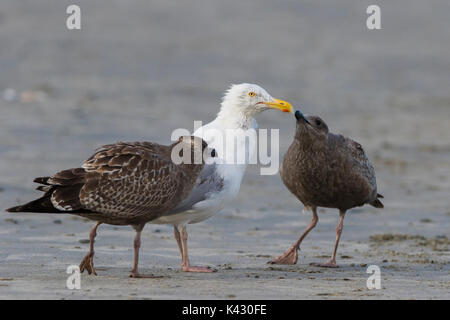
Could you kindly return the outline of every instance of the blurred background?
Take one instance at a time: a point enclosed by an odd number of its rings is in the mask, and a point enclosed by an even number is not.
[[[409,280],[430,274],[427,280],[448,283],[448,245],[450,210],[450,4],[447,0],[353,1],[284,0],[174,1],[97,0],[93,1],[3,0],[0,9],[0,209],[37,197],[32,181],[35,176],[50,175],[58,170],[78,166],[100,145],[117,141],[147,140],[168,144],[174,128],[193,128],[193,120],[212,121],[218,111],[223,93],[232,83],[248,82],[260,84],[273,96],[289,101],[305,113],[321,115],[332,131],[352,137],[364,146],[376,169],[379,192],[385,195],[383,211],[368,207],[355,209],[346,219],[340,252],[352,257],[342,262],[348,266],[371,259],[381,264],[385,260],[406,267],[396,276]],[[280,253],[294,241],[309,221],[311,216],[299,214],[304,206],[284,188],[279,176],[260,176],[258,166],[249,166],[238,199],[214,218],[190,228],[192,260],[221,264],[228,258],[231,264],[260,268],[270,256]],[[35,274],[43,297],[52,297],[56,289],[42,291],[41,279],[32,265],[43,265],[50,278],[55,265],[64,272],[66,265],[80,261],[88,245],[76,245],[87,236],[90,225],[68,216],[20,214],[14,215],[0,212],[0,275],[16,279],[21,273]],[[132,231],[103,225],[99,231],[99,264],[118,267],[117,274],[125,275],[131,260]],[[169,226],[150,227],[143,259],[162,269],[178,267],[178,251]],[[301,260],[331,253],[337,216],[335,210],[323,210],[319,225],[304,242]],[[260,128],[280,128],[280,158],[291,142],[295,125],[292,117],[276,111],[268,111],[257,116]],[[68,30],[66,9],[72,3],[81,7],[81,30]],[[381,7],[381,30],[368,30],[366,9],[372,3]],[[0,288],[0,297],[27,295],[28,291],[17,282]],[[393,248],[380,250],[372,235],[391,235]],[[397,234],[419,235],[432,244],[394,238]],[[277,297],[288,296],[295,290],[286,283],[286,287],[271,292]],[[440,296],[440,288],[421,292],[428,297]],[[265,254],[266,258],[246,256],[247,252]],[[367,253],[375,245],[379,251],[371,255]],[[414,256],[396,254],[402,250]],[[436,271],[430,261],[438,261]]]

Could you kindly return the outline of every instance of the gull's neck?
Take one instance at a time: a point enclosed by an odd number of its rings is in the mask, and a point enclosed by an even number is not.
[[[223,128],[230,129],[241,129],[245,130],[257,127],[256,126],[256,122],[252,115],[243,111],[241,107],[231,102],[233,101],[224,100],[221,105],[221,108],[216,118],[217,123],[219,123]]]

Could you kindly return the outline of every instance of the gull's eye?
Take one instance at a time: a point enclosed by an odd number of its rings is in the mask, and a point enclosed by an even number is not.
[[[250,92],[247,94],[251,97],[257,96],[256,95],[256,93],[254,92]]]
[[[315,123],[318,127],[319,126],[323,123],[318,119],[316,121],[315,119]]]

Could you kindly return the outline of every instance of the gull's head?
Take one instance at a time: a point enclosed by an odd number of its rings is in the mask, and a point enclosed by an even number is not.
[[[275,109],[287,112],[294,113],[294,109],[290,103],[279,99],[273,98],[265,89],[255,84],[243,83],[241,84],[236,84],[231,86],[224,96],[222,104],[222,108],[231,108],[235,112],[239,112],[246,116],[251,117],[267,109]]]

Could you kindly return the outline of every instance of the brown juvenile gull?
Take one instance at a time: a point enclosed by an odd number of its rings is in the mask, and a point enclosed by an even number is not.
[[[269,262],[275,264],[295,264],[298,259],[298,251],[302,241],[318,222],[317,207],[338,208],[340,213],[339,223],[336,229],[336,239],[333,253],[330,260],[324,264],[312,264],[317,266],[330,267],[337,267],[335,259],[338,245],[343,227],[343,222],[346,211],[354,207],[369,204],[377,208],[385,207],[378,198],[383,198],[377,191],[375,172],[361,145],[355,141],[340,135],[329,133],[327,125],[320,117],[314,116],[305,117],[300,111],[296,111],[297,126],[294,140],[284,157],[280,171],[282,180],[289,190],[304,204],[305,208],[311,208],[313,215],[311,223],[292,247],[283,254]]]
[[[87,270],[89,274],[96,274],[93,263],[94,251],[94,240],[98,226],[103,223],[115,225],[131,225],[136,231],[134,242],[134,265],[129,277],[154,277],[150,275],[143,275],[138,272],[138,264],[141,232],[146,223],[164,216],[182,202],[191,192],[204,165],[203,156],[198,162],[198,155],[202,156],[204,152],[210,156],[215,156],[215,150],[210,150],[204,140],[198,137],[185,136],[170,146],[161,145],[150,142],[120,142],[103,146],[80,167],[61,171],[50,177],[38,177],[34,181],[41,184],[37,189],[46,193],[42,197],[29,203],[6,210],[12,212],[66,213],[82,216],[98,222],[90,231],[90,251],[82,261],[80,265],[80,272]],[[181,157],[184,150],[191,150],[191,158],[181,164],[175,164],[171,157],[172,151],[179,153]],[[180,244],[180,249],[183,253],[185,249]]]

